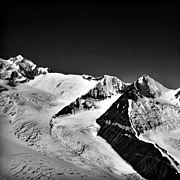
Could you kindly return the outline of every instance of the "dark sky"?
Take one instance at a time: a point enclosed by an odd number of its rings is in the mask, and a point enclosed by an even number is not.
[[[139,1],[139,4],[135,1],[123,1],[126,3],[99,3],[83,3],[64,1],[55,2],[51,1],[17,1],[3,1],[7,3],[1,4],[0,11],[0,56],[5,59],[20,54],[36,63],[40,66],[47,66],[57,72],[81,74],[85,73],[95,76],[100,76],[104,74],[114,75],[126,82],[132,82],[144,74],[148,74],[153,78],[170,88],[176,88],[180,87],[180,64],[179,21],[178,17],[179,13],[179,9],[176,3],[172,1],[166,2]]]

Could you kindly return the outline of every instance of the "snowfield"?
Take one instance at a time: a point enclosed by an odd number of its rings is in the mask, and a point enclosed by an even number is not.
[[[83,77],[79,75],[66,75],[58,73],[48,73],[50,74],[41,75],[37,77],[32,81],[28,82],[27,85],[29,85],[35,88],[43,90],[47,92],[51,93],[56,96],[56,98],[60,99],[60,101],[71,102],[77,98],[78,97],[86,93],[95,86],[98,82],[99,81],[94,80],[88,81],[90,80],[83,79]]]

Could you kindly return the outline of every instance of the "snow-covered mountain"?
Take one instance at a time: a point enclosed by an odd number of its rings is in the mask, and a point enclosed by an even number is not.
[[[137,172],[147,179],[178,179],[180,176],[180,170],[179,165],[180,161],[179,156],[179,150],[178,145],[180,129],[180,111],[179,102],[174,100],[173,92],[169,98],[173,101],[168,102],[166,98],[163,102],[162,97],[169,91],[158,83],[153,80],[149,77],[143,76],[135,82],[130,85],[126,92],[123,93],[113,104],[108,110],[97,119],[97,123],[101,126],[98,132],[98,135],[104,138],[123,159],[130,163]],[[144,83],[142,80],[147,77],[149,79]]]
[[[41,74],[45,74],[52,71],[48,68],[45,68],[39,67],[32,62],[33,61],[28,60],[20,55],[18,55],[18,56],[14,58],[10,58],[9,60],[4,60],[0,58],[0,79],[3,80],[7,80],[9,84],[14,85],[17,83],[21,83],[26,82],[33,79],[37,76]]]
[[[102,105],[105,105],[104,100],[110,99],[113,97],[117,97],[124,92],[126,88],[126,84],[117,78],[112,76],[104,75],[106,76],[104,76],[100,78],[93,78],[93,79],[96,83],[96,85],[92,88],[91,88],[85,93],[77,98],[67,106],[66,106],[58,112],[55,116],[61,116],[69,114],[74,114],[82,110],[88,110],[102,108]],[[114,101],[113,99],[112,102]]]
[[[180,173],[180,88],[176,90],[168,89],[147,75],[144,75],[134,82],[130,83],[125,83],[116,77],[106,75],[97,78],[89,75],[79,75],[56,73],[52,72],[49,68],[43,68],[39,67],[31,61],[26,59],[20,56],[6,60],[0,59],[0,118],[2,130],[0,134],[2,147],[2,151],[0,158],[4,163],[1,169],[0,177],[13,179],[42,178],[43,176],[47,179],[156,179],[179,179]],[[34,164],[30,163],[28,157],[32,157]],[[43,170],[43,166],[47,166],[51,168]],[[21,168],[19,164],[21,160],[23,164]],[[38,158],[36,153],[39,153]],[[39,164],[41,161],[43,165]]]

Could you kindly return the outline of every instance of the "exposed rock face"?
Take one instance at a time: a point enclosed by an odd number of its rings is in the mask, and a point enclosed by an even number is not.
[[[180,90],[179,88],[176,94],[175,93],[175,97],[177,100],[178,98],[180,103],[180,91]]]
[[[44,68],[38,67],[31,61],[24,58],[20,55],[18,55],[18,56],[14,58],[9,58],[11,59],[7,60],[0,59],[0,79],[3,80],[7,80],[9,85],[14,86],[18,83],[22,83],[34,79],[34,77],[41,74],[45,74],[50,72],[52,71],[48,68]]]
[[[136,103],[132,101],[131,105],[132,107],[132,111],[130,112],[130,116],[133,127],[135,128],[138,134],[143,132],[147,130],[154,129],[159,126],[164,129],[164,132],[170,132],[177,129],[180,125],[180,120],[179,122],[180,116],[180,108],[172,105],[159,103],[159,102],[142,98],[139,98],[137,102],[138,103]]]
[[[137,82],[129,86],[127,90],[123,94],[102,116],[98,118],[96,122],[100,125],[100,129],[98,135],[104,138],[121,157],[131,164],[136,171],[145,178],[154,180],[155,179],[178,179],[180,176],[177,171],[171,164],[171,163],[167,158],[162,156],[160,152],[153,144],[145,142],[139,139],[136,135],[142,132],[155,127],[163,123],[167,122],[167,120],[160,118],[160,113],[158,107],[153,100],[154,96],[151,94],[149,89],[146,83],[141,86],[137,86]],[[133,105],[130,117],[129,118],[129,113],[130,103],[131,101]],[[177,118],[173,120],[172,116],[172,121],[177,125]],[[175,108],[174,110],[179,116],[179,108],[176,112]],[[151,100],[147,100],[146,96],[147,97],[152,99]],[[135,104],[140,106],[135,108]],[[166,106],[165,109],[170,107]],[[144,116],[144,118],[140,117]]]
[[[95,88],[90,90],[87,94],[82,97],[83,98],[92,98],[100,100],[102,100],[113,95],[123,92],[124,88],[125,90],[126,84],[117,78],[112,76],[109,76],[105,75],[96,86]]]
[[[109,98],[114,95],[120,94],[125,91],[125,90],[127,87],[127,85],[123,82],[117,78],[112,76],[105,75],[105,76],[96,79],[91,76],[85,76],[84,78],[91,80],[93,79],[94,80],[99,81],[95,87],[85,94],[80,97],[79,97],[73,102],[58,112],[55,116],[61,116],[69,114],[73,114],[79,111],[80,110],[89,110],[93,108],[98,108],[97,104],[95,103],[103,100]]]
[[[164,92],[168,91],[168,89],[153,79],[147,75],[144,75],[138,79],[135,83],[135,85],[141,95],[145,96],[149,98],[156,98],[161,96]]]
[[[155,93],[151,92],[151,91],[148,85],[148,81],[146,77],[147,76],[143,76],[140,81],[140,79],[138,79],[135,83],[135,84],[137,88],[140,93],[141,94],[147,97],[154,98],[155,97]]]

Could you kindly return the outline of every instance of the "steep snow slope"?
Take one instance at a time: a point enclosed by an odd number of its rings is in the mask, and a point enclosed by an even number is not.
[[[55,116],[61,116],[70,114],[74,114],[81,111],[95,109],[102,109],[101,104],[105,102],[104,100],[109,98],[113,99],[115,99],[111,97],[116,97],[124,92],[127,86],[126,84],[117,78],[112,76],[105,75],[104,77],[94,79],[91,75],[89,79],[89,76],[85,78],[91,80],[93,78],[93,79],[98,81],[98,83],[91,89],[86,93],[80,96],[74,101],[69,104],[59,111]]]
[[[33,80],[27,83],[27,85],[29,85],[35,88],[37,88],[51,93],[55,95],[61,101],[63,101],[67,102],[72,101],[76,98],[86,93],[95,86],[98,82],[99,81],[93,80],[90,81],[85,79],[82,76],[78,75],[67,75],[59,73],[48,73],[50,74],[41,75],[37,77]]]
[[[180,100],[178,95],[179,89],[175,90],[169,89],[165,87],[161,84],[153,79],[149,76],[148,75],[144,75],[138,79],[135,83],[135,85],[139,92],[143,95],[147,97],[154,98],[158,101],[174,105],[180,106]]]

